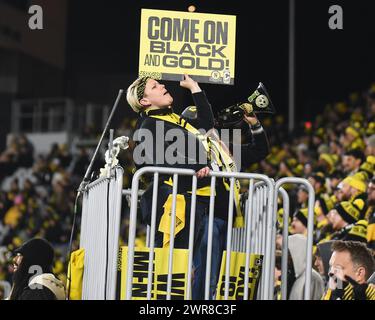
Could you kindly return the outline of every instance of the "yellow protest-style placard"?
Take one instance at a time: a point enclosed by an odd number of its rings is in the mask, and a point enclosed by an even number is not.
[[[215,14],[184,12],[161,10],[142,9],[141,17],[139,68],[139,76],[150,76],[156,79],[180,81],[185,73],[193,77],[196,81],[200,82],[233,85],[235,76],[235,49],[236,27],[236,16]]]
[[[242,252],[231,252],[230,259],[229,285],[228,296],[228,300],[243,300],[244,294],[245,271],[246,265],[246,254]],[[249,271],[248,294],[248,300],[255,300],[260,279],[261,276],[263,256],[258,254],[250,254]],[[220,273],[216,295],[216,300],[224,300],[225,294],[225,281],[226,253],[224,250],[223,254]]]
[[[149,259],[149,248],[144,247],[142,248],[135,248],[134,254],[132,290],[132,300],[147,300],[148,271]],[[155,248],[154,252],[151,297],[152,300],[165,300],[167,295],[167,283],[169,252],[169,248]],[[171,293],[171,300],[175,299],[186,300],[188,257],[188,250],[184,249],[173,249],[173,256],[172,282]],[[126,288],[128,253],[128,247],[121,247],[119,260],[120,284],[119,288],[120,292],[120,299],[123,300],[126,298]]]

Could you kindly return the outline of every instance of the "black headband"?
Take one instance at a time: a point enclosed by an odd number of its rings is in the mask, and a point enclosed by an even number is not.
[[[139,100],[143,98],[146,84],[150,77],[143,77],[141,78],[140,79],[139,84],[137,88],[137,99]]]

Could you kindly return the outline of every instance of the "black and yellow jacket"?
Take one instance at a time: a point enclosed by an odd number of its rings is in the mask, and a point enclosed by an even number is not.
[[[367,244],[370,249],[375,250],[375,212],[374,208],[372,208],[373,210],[371,215],[369,218],[367,230]]]
[[[337,289],[333,290],[328,288],[321,300],[375,300],[375,288],[367,284],[352,286],[354,285],[347,283],[343,289]]]
[[[141,113],[137,123],[134,138],[136,147],[143,143],[142,153],[140,156],[143,163],[138,161],[136,151],[133,154],[135,165],[137,169],[147,166],[169,167],[187,169],[191,169],[198,171],[203,168],[210,165],[208,157],[204,157],[207,153],[203,145],[199,139],[188,131],[176,124],[153,117],[167,115],[184,119],[174,113],[172,108],[166,109],[157,109]],[[212,110],[204,91],[192,94],[194,102],[197,107],[198,121],[194,126],[198,129],[203,129],[207,131],[213,127],[214,123]],[[172,154],[177,163],[168,163],[166,157],[169,148],[175,141],[168,141],[168,132],[170,133],[177,130],[184,138],[184,148],[178,148],[178,152]],[[179,176],[178,183],[178,193],[184,193],[191,190],[192,180],[191,176]],[[198,179],[198,188],[209,186],[210,182],[209,178]],[[168,180],[170,176],[165,176],[160,179]],[[195,152],[192,152],[192,148],[195,148]]]
[[[360,193],[350,199],[349,201],[356,207],[357,207],[360,212],[360,219],[364,219],[366,214],[367,208],[367,203],[366,205],[367,197],[367,193]]]

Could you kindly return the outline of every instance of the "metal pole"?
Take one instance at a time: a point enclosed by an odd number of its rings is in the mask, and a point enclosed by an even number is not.
[[[156,213],[157,203],[158,187],[159,173],[155,172],[157,173],[154,173],[153,188],[152,209],[151,214],[151,227],[149,241],[150,246],[148,247],[150,248],[149,253],[148,276],[147,289],[147,300],[151,300],[152,287],[153,277],[152,279],[153,272],[154,248],[155,244],[156,222]]]
[[[196,205],[196,199],[197,181],[197,177],[194,175],[192,178],[192,193],[191,204],[190,221],[189,242],[189,248],[188,265],[187,286],[186,298],[190,300],[191,298],[192,275],[193,260],[194,238],[195,221]]]
[[[301,178],[297,178],[287,177],[288,178],[283,178],[277,181],[275,187],[276,192],[282,185],[286,183],[290,183],[301,184],[307,187],[309,195],[308,204],[308,219],[307,234],[306,257],[305,278],[304,299],[309,301],[311,297],[311,293],[310,289],[311,287],[312,267],[312,254],[313,242],[314,220],[314,213],[315,193],[313,188],[309,181],[305,179]]]
[[[285,189],[281,188],[280,187],[279,192],[283,199],[283,228],[282,245],[281,280],[281,300],[287,300],[287,277],[288,257],[288,239],[289,217],[289,213],[290,215],[289,208],[290,208],[289,203],[289,197]],[[277,205],[275,208],[277,209]]]
[[[173,267],[173,259],[174,241],[175,233],[176,211],[177,194],[178,184],[178,174],[176,173],[174,174],[173,175],[173,197],[172,202],[171,223],[170,227],[169,256],[169,260],[167,280],[167,295],[166,300],[170,300],[171,298],[172,279]]]
[[[229,196],[228,221],[227,245],[226,259],[225,280],[225,289],[224,300],[228,300],[229,292],[229,281],[230,271],[231,249],[232,233],[233,215],[233,211],[234,189],[234,184],[235,180],[232,176],[232,178],[230,178],[230,192]]]
[[[271,300],[273,295],[273,291],[271,292],[269,291],[271,282],[273,285],[274,271],[272,269],[272,265],[271,261],[272,257],[272,242],[274,238],[273,234],[275,221],[274,202],[271,200],[274,199],[274,185],[270,178],[268,182],[267,180],[268,196],[267,215],[267,222],[266,220],[267,228],[266,245],[265,249],[264,262],[265,276],[264,280],[265,286],[264,284],[263,299],[266,300]]]
[[[206,269],[205,286],[205,300],[209,300],[210,288],[211,265],[212,253],[212,243],[213,229],[214,211],[215,191],[216,181],[216,177],[212,175],[211,180],[210,196],[209,213],[208,238],[207,249]]]
[[[252,197],[254,189],[254,182],[252,178],[250,181],[248,200],[248,209],[246,219],[247,217],[246,230],[246,256],[245,271],[244,292],[244,300],[248,300],[248,289],[249,275],[250,255],[251,254],[250,249],[250,234],[251,228],[250,230],[251,212],[251,205],[253,201],[250,202],[250,198],[252,201]]]
[[[288,126],[289,132],[293,132],[295,121],[295,0],[289,0],[289,74],[288,72],[289,77],[288,86],[289,86],[288,90],[289,104],[289,117]]]

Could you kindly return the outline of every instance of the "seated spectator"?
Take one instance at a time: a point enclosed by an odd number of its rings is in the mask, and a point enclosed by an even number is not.
[[[375,288],[367,283],[367,280],[375,270],[375,261],[372,252],[362,243],[354,241],[337,241],[332,244],[332,250],[333,252],[329,263],[330,267],[329,280],[329,286],[322,300],[375,300]]]
[[[52,247],[46,240],[42,239],[34,238],[25,243],[14,252],[17,254],[13,260],[14,264],[13,272],[14,272],[13,280],[14,280],[10,297],[9,300],[65,300],[65,291],[63,283],[52,274],[52,269],[54,257],[54,250]]]
[[[303,300],[304,295],[306,260],[306,251],[307,239],[304,235],[296,234],[289,237],[288,242],[290,259],[288,261],[288,274],[291,273],[288,277],[288,288],[290,288],[290,291],[288,295],[288,300]],[[319,274],[314,270],[312,270],[311,285],[311,300],[318,300],[322,297],[324,290],[324,284],[323,280]]]

